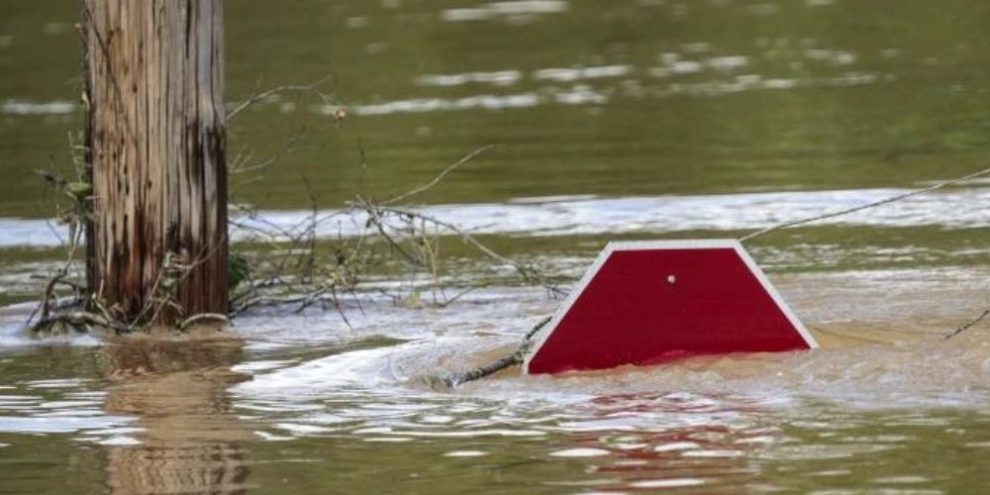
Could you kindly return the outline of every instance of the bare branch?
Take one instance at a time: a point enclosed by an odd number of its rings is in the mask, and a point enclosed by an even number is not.
[[[325,104],[335,104],[333,98],[329,95],[317,89],[325,83],[333,80],[333,75],[328,75],[309,85],[286,85],[275,87],[251,96],[238,104],[228,112],[226,117],[228,122],[245,109],[273,95],[290,92],[297,92],[313,94],[317,96]]]
[[[382,202],[381,205],[384,206],[391,205],[400,202],[427,191],[441,182],[445,176],[470,160],[496,145],[485,145],[473,151],[456,162],[446,167],[436,176],[429,182],[417,188]]]
[[[944,340],[948,340],[968,330],[978,324],[986,318],[990,313],[990,309],[985,309],[981,314],[974,319],[950,333],[945,335],[943,338]]]
[[[943,181],[924,188],[914,190],[874,202],[846,209],[798,220],[781,223],[756,231],[740,238],[739,242],[745,242],[775,231],[823,220],[842,216],[867,209],[893,203],[911,197],[984,176],[990,175],[990,167],[964,176]]]
[[[532,344],[532,339],[543,327],[549,323],[552,317],[548,316],[539,321],[525,336],[523,341],[514,352],[508,355],[501,357],[490,363],[468,371],[461,373],[443,377],[433,377],[433,380],[439,381],[448,387],[455,387],[464,383],[480,379],[491,375],[515,365],[522,364]]]
[[[305,136],[304,132],[300,131],[287,140],[274,154],[264,161],[254,164],[248,165],[247,161],[251,159],[254,153],[248,153],[247,157],[240,160],[235,160],[234,165],[229,169],[231,174],[241,174],[269,168],[274,164],[286,156],[298,150],[295,144],[299,142]]]
[[[451,223],[439,219],[435,217],[407,209],[373,205],[366,202],[362,204],[377,222],[381,222],[381,213],[391,213],[408,217],[421,219],[443,228],[459,236],[462,240],[491,258],[512,267],[521,277],[524,281],[542,286],[554,296],[559,296],[565,293],[562,289],[550,282],[535,268],[521,264],[499,254],[478,240],[474,236]]]
[[[60,324],[67,325],[80,331],[85,331],[92,327],[98,327],[113,330],[118,333],[131,333],[136,328],[97,314],[84,311],[75,311],[56,313],[49,318],[40,320],[31,327],[31,331],[36,333],[53,327]]]

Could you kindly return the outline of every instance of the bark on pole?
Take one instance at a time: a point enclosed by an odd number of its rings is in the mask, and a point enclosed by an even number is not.
[[[196,313],[227,313],[227,193],[224,91],[223,0],[83,0],[83,34],[86,50],[87,143],[94,190],[93,218],[88,237],[87,275],[91,292],[124,319],[154,319],[153,323],[170,324]],[[161,306],[162,296],[171,293],[177,306]]]

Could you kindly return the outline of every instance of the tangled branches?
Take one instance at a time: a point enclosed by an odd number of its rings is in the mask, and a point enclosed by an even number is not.
[[[271,221],[255,210],[242,208],[232,224],[247,234],[252,242],[264,248],[254,253],[244,252],[241,256],[255,258],[249,261],[244,283],[233,294],[231,316],[237,316],[255,307],[293,305],[297,313],[315,305],[335,308],[343,315],[341,295],[353,295],[372,274],[404,272],[409,282],[409,294],[387,293],[395,302],[410,306],[423,305],[422,292],[430,291],[430,305],[444,308],[469,292],[485,287],[488,283],[466,283],[448,279],[444,265],[441,246],[446,238],[454,237],[475,252],[511,270],[522,283],[542,287],[552,296],[562,295],[563,291],[536,265],[518,262],[500,254],[457,225],[418,211],[406,202],[438,184],[447,174],[491,147],[487,146],[478,149],[443,169],[436,177],[424,185],[382,201],[376,201],[359,194],[343,210],[321,214],[313,197],[311,213],[294,225],[282,225]],[[317,239],[320,228],[331,221],[358,225],[358,235],[339,235],[334,239]],[[456,294],[448,297],[445,288],[460,286]]]
[[[88,150],[79,144],[76,136],[71,133],[68,136],[71,161],[75,177],[69,180],[53,168],[35,171],[46,184],[58,193],[55,206],[57,222],[67,227],[68,236],[64,241],[66,257],[47,282],[37,307],[29,316],[28,323],[34,331],[55,326],[64,326],[63,323],[80,322],[80,318],[64,318],[62,313],[67,310],[81,307],[85,299],[86,287],[72,271],[77,265],[76,259],[79,249],[84,244],[85,226],[92,218],[92,198],[93,192],[90,180],[90,171],[86,157]],[[77,323],[70,326],[78,327]],[[68,203],[61,201],[67,199]]]
[[[186,315],[178,300],[178,289],[203,257],[166,252],[157,277],[136,314],[128,314],[103,296],[103,287],[87,287],[77,256],[92,245],[86,238],[94,203],[88,149],[71,141],[76,177],[68,180],[53,170],[39,172],[49,185],[71,200],[68,208],[59,207],[59,221],[67,227],[70,235],[65,241],[66,260],[47,282],[38,306],[26,324],[35,331],[69,328],[84,332],[99,326],[120,333],[136,331],[163,320],[185,319],[175,326],[180,330],[204,321],[226,321],[257,307],[291,305],[297,313],[314,306],[338,309],[346,323],[341,297],[356,296],[370,277],[386,272],[393,274],[397,267],[409,276],[411,291],[405,296],[390,294],[399,303],[414,306],[422,305],[421,291],[429,290],[433,296],[430,304],[443,307],[485,284],[463,284],[449,277],[442,261],[441,243],[453,235],[477,252],[511,268],[523,282],[541,285],[553,294],[560,292],[535,265],[515,262],[499,254],[456,225],[419,213],[407,201],[439,184],[445,176],[491,147],[483,146],[446,167],[430,182],[380,202],[359,194],[344,210],[323,215],[311,192],[312,213],[295,225],[279,225],[252,208],[233,205],[231,225],[247,238],[234,245],[238,251],[229,256],[230,306],[227,314]],[[226,117],[228,122],[253,105],[268,102],[287,92],[316,97],[339,126],[347,113],[322,87],[330,77],[306,85],[286,85],[262,91],[229,106]],[[229,173],[238,174],[263,171],[298,148],[299,133],[272,156],[256,162],[251,151],[236,154],[229,162]],[[346,220],[365,224],[359,235],[325,239],[317,236],[323,223]],[[457,294],[447,296],[445,287],[459,285]]]

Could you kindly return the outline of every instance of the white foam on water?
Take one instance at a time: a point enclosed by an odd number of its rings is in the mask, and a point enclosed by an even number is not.
[[[43,417],[36,416],[32,417],[22,417],[0,416],[0,432],[13,433],[73,433],[93,429],[104,429],[132,422],[134,418],[101,414],[97,416],[88,415],[82,416]]]
[[[744,452],[736,450],[691,450],[681,454],[685,457],[712,458],[729,458],[740,457],[744,455]]]
[[[497,86],[506,86],[514,84],[520,80],[522,76],[520,72],[515,70],[507,70],[503,71],[483,72],[475,72],[455,74],[430,74],[417,77],[415,81],[418,85],[446,87],[459,86],[471,83],[482,83],[491,84]]]
[[[705,485],[705,481],[701,479],[691,478],[670,478],[668,479],[642,480],[629,483],[630,486],[634,488],[679,488]]]
[[[441,20],[448,22],[462,22],[481,21],[499,18],[528,15],[542,15],[567,12],[568,8],[568,2],[561,0],[515,0],[511,1],[493,2],[474,7],[456,8],[443,10],[440,15]]]
[[[249,395],[261,394],[267,397],[276,396],[294,398],[316,395],[329,389],[337,389],[349,387],[372,387],[383,382],[385,378],[379,372],[381,359],[397,350],[393,347],[348,352],[306,362],[299,365],[279,369],[266,373],[255,374],[252,380],[232,387],[233,393]]]
[[[700,445],[694,442],[673,442],[675,443],[664,444],[656,446],[653,450],[656,452],[670,452],[687,450],[700,448]]]
[[[445,457],[480,457],[488,455],[488,453],[483,451],[469,450],[464,450],[462,451],[451,451],[444,454]]]
[[[740,55],[734,56],[725,56],[713,57],[707,60],[707,64],[714,69],[718,71],[733,71],[748,66],[750,62],[749,57]]]
[[[612,198],[585,197],[549,199],[543,203],[534,198],[503,203],[451,204],[413,207],[409,209],[456,225],[463,230],[475,234],[496,234],[520,236],[544,236],[648,233],[666,233],[696,230],[732,231],[751,230],[862,205],[906,193],[906,189],[860,189],[855,190],[810,191]],[[973,228],[990,226],[990,216],[984,214],[990,206],[990,187],[954,189],[918,195],[890,204],[835,218],[820,221],[815,225],[836,225],[882,227],[905,227],[934,226],[946,228]],[[58,246],[61,240],[45,219],[0,219],[0,247],[27,246]],[[306,225],[312,211],[263,211],[253,218],[235,215],[232,237],[235,242],[255,239],[255,229],[269,231],[272,225],[293,233]],[[357,236],[367,231],[366,218],[363,213],[344,210],[324,210],[318,214],[321,220],[315,232],[319,238]]]
[[[121,436],[115,436],[104,439],[98,440],[96,443],[100,445],[109,446],[132,446],[141,445],[141,442],[133,437],[120,435]]]
[[[69,389],[82,388],[92,381],[92,380],[80,378],[70,378],[66,379],[35,380],[27,382],[23,384],[29,388],[38,389]]]
[[[13,115],[67,115],[76,111],[78,107],[74,102],[66,100],[39,101],[34,101],[15,99],[7,99],[0,106],[0,114]]]
[[[568,449],[551,452],[549,456],[558,457],[595,457],[606,456],[610,454],[608,450],[593,448],[571,448],[573,449]]]
[[[274,427],[288,432],[291,434],[299,436],[308,436],[329,433],[335,431],[334,429],[321,426],[290,423],[278,423],[274,425]]]
[[[441,111],[468,110],[482,109],[495,110],[518,108],[527,108],[536,106],[541,102],[541,98],[535,93],[517,93],[519,94],[499,95],[490,94],[482,95],[476,95],[453,99],[441,98],[427,98],[396,100],[382,103],[356,105],[349,108],[358,115],[386,115],[400,113],[417,113]],[[339,107],[334,105],[316,106],[318,112],[330,115],[334,114]]]
[[[0,307],[0,349],[21,347],[48,346],[94,347],[100,345],[101,341],[92,335],[73,332],[67,334],[47,337],[42,339],[31,334],[27,328],[28,317],[37,306],[36,302],[30,302]],[[87,380],[64,379],[66,380],[39,380],[36,385],[28,385],[34,388],[75,388]],[[0,239],[4,236],[4,232],[0,231]],[[3,247],[2,241],[0,247]]]
[[[628,65],[611,65],[609,66],[597,66],[566,68],[551,68],[541,69],[534,72],[533,77],[538,80],[546,80],[558,82],[573,82],[579,80],[621,77],[631,74],[634,69]]]
[[[813,48],[804,51],[805,57],[811,60],[826,62],[837,66],[853,64],[857,59],[856,55],[848,51]]]

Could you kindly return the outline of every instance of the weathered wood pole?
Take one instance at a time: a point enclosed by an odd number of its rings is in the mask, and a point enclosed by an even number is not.
[[[224,102],[223,0],[83,0],[82,34],[86,50],[85,87],[87,102],[86,141],[93,182],[93,217],[88,236],[87,274],[90,291],[120,318],[168,325],[197,313],[226,313],[228,309],[226,131]],[[164,299],[177,303],[163,305]]]

